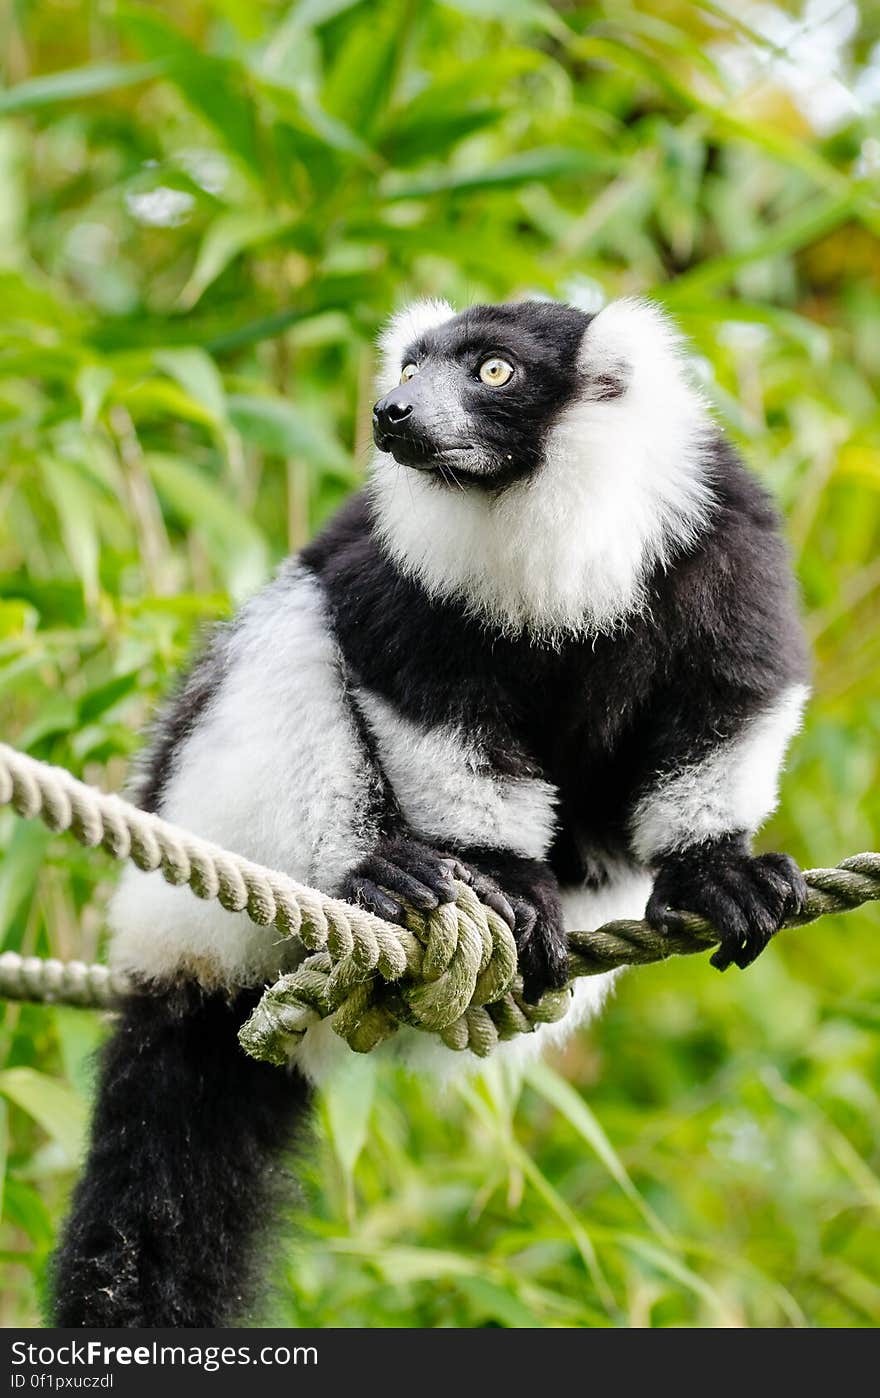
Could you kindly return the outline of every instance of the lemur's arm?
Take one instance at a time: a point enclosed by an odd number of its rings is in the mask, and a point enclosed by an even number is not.
[[[345,877],[339,892],[391,921],[404,922],[404,903],[426,910],[455,898],[454,878],[468,882],[483,901],[505,919],[515,935],[526,997],[537,998],[544,989],[565,983],[568,956],[557,880],[545,858],[555,829],[556,791],[518,747],[497,707],[489,700],[492,716],[457,718],[450,707],[445,722],[423,725],[413,721],[388,699],[361,688],[354,697],[383,785],[383,814],[372,846]]]
[[[697,912],[712,921],[723,941],[712,962],[722,970],[732,962],[743,968],[756,958],[786,916],[798,910],[807,891],[796,863],[784,854],[751,855],[751,838],[776,805],[777,788],[787,743],[798,725],[806,691],[801,686],[793,685],[748,718],[724,716],[720,704],[716,714],[716,741],[702,756],[668,746],[660,759],[652,780],[642,792],[631,816],[630,839],[638,859],[656,870],[655,884],[646,915],[653,924],[665,930],[674,924],[675,910]]]
[[[455,898],[454,878],[470,883],[480,899],[506,921],[514,934],[526,999],[537,999],[544,990],[565,984],[567,969],[567,946],[558,883],[548,863],[501,848],[464,846],[450,839],[441,850],[410,832],[404,825],[400,831],[379,838],[373,850],[351,871],[339,893],[392,922],[404,922],[404,902],[426,911]]]
[[[672,608],[672,643],[659,670],[659,685],[643,735],[643,780],[629,815],[629,838],[634,855],[657,873],[646,917],[658,927],[669,927],[675,910],[697,912],[713,922],[723,940],[712,962],[722,970],[732,962],[743,968],[756,958],[785,917],[799,908],[807,890],[795,862],[783,854],[751,855],[751,840],[775,806],[787,745],[799,726],[807,692],[804,650],[789,574],[773,511],[754,493],[746,502],[725,503],[705,553],[684,566]],[[674,612],[688,618],[676,635]]]

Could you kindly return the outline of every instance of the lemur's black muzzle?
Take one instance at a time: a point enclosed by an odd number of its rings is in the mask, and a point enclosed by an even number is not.
[[[419,393],[410,381],[397,387],[374,404],[372,421],[374,442],[381,451],[390,452],[398,462],[417,467],[426,467],[430,465],[431,447],[430,437],[424,426],[424,414],[420,412]]]

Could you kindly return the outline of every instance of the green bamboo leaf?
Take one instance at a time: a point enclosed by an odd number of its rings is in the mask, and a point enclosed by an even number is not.
[[[6,1178],[9,1140],[8,1135],[8,1111],[5,1101],[0,1101],[0,1220],[4,1214],[4,1197]]]
[[[84,1144],[87,1121],[87,1105],[69,1085],[30,1067],[16,1067],[0,1072],[0,1093],[23,1110],[39,1124],[48,1135],[62,1147],[70,1163],[76,1162],[81,1156]]]
[[[669,1230],[642,1197],[602,1127],[584,1100],[571,1085],[546,1064],[539,1061],[528,1066],[525,1079],[535,1091],[558,1110],[589,1146],[614,1180],[654,1232],[668,1244],[672,1240]]]
[[[816,199],[745,248],[707,260],[692,270],[682,275],[672,284],[663,288],[663,297],[673,306],[678,300],[701,294],[714,287],[731,281],[741,269],[779,255],[795,252],[816,242],[830,231],[847,222],[857,209],[860,197],[857,188],[850,188],[842,195]]]
[[[294,225],[294,219],[260,210],[237,210],[218,217],[208,228],[200,245],[192,271],[180,295],[180,303],[188,309],[192,308],[207,289],[240,254],[275,240]]]
[[[0,641],[33,634],[39,621],[39,611],[31,604],[21,599],[11,598],[7,600],[0,598]]]
[[[470,63],[456,64],[419,90],[416,95],[395,110],[389,119],[388,130],[395,133],[427,132],[431,121],[443,121],[450,113],[458,114],[474,105],[497,99],[506,88],[512,89],[516,79],[540,70],[547,64],[546,58],[534,50],[521,46],[512,46],[486,55]]]
[[[3,320],[0,326],[0,336],[7,336],[7,343],[18,345],[9,333],[13,325],[38,324],[51,327],[57,332],[63,332],[73,337],[80,325],[80,315],[68,300],[63,288],[58,284],[51,284],[17,271],[2,269],[0,273],[0,301],[3,307]],[[59,347],[72,363],[79,352],[75,342]],[[47,347],[41,346],[44,355]]]
[[[323,1107],[334,1152],[346,1179],[350,1186],[356,1164],[365,1144],[374,1101],[376,1078],[376,1065],[367,1055],[357,1056],[351,1055],[343,1067],[326,1085],[322,1094]]]
[[[483,105],[462,111],[437,111],[432,119],[392,125],[382,140],[382,149],[397,168],[442,156],[453,146],[483,129],[495,125],[503,115],[503,107]]]
[[[95,1056],[108,1030],[102,1016],[85,1014],[77,1007],[56,1005],[49,1011],[58,1041],[64,1075],[83,1100],[89,1100],[95,1088]]]
[[[0,860],[0,947],[7,947],[11,945],[10,933],[15,916],[23,904],[32,898],[45,857],[50,837],[49,832],[37,823],[18,823],[14,828],[8,844],[2,853]]]
[[[542,1313],[532,1308],[508,1285],[502,1285],[488,1278],[461,1274],[456,1277],[456,1288],[467,1296],[478,1316],[483,1316],[510,1328],[540,1328],[544,1322]]]
[[[720,324],[729,323],[764,325],[782,340],[790,340],[798,346],[817,364],[827,364],[831,350],[831,338],[828,328],[803,315],[781,307],[734,298],[727,299],[714,293],[705,299],[690,298],[686,292],[679,297],[676,282],[658,288],[652,293],[658,300],[675,300],[675,314],[683,325],[691,331],[698,327],[714,337]]]
[[[86,600],[95,601],[99,590],[99,577],[98,570],[100,550],[96,513],[95,495],[77,465],[57,457],[45,457],[40,460],[40,470],[47,494],[55,507],[66,552],[74,569],[80,580]]]
[[[813,1126],[819,1139],[852,1182],[868,1206],[876,1212],[880,1210],[880,1176],[855,1148],[845,1134],[822,1107],[786,1082],[776,1067],[768,1064],[761,1072],[762,1081],[777,1102],[791,1112],[803,1115]]]
[[[119,21],[124,31],[150,59],[161,64],[165,74],[178,88],[183,96],[216,130],[230,151],[259,176],[262,171],[256,111],[252,97],[247,88],[244,70],[231,60],[214,56],[188,40],[153,8],[129,7],[120,11]]]
[[[163,501],[185,524],[201,534],[217,566],[227,580],[230,592],[239,599],[253,591],[268,575],[268,555],[265,541],[259,530],[241,510],[229,492],[214,479],[182,459],[166,453],[149,452],[143,457],[149,473]]]
[[[86,691],[78,703],[78,720],[80,726],[91,723],[114,708],[118,704],[138,689],[142,672],[138,669],[128,673],[117,676]]]
[[[75,383],[77,395],[81,403],[83,426],[88,430],[93,428],[103,407],[114,381],[114,373],[108,366],[94,364],[85,364],[77,375]]]
[[[617,1304],[600,1261],[591,1232],[575,1213],[535,1160],[513,1140],[512,1136],[500,1130],[487,1105],[469,1084],[460,1084],[458,1090],[460,1095],[472,1109],[497,1136],[500,1149],[518,1168],[563,1225],[577,1250],[599,1298],[609,1315],[616,1314]]]
[[[55,1231],[53,1218],[45,1202],[33,1186],[11,1175],[7,1177],[4,1201],[4,1221],[21,1230],[39,1253],[45,1252],[52,1244]],[[32,1267],[39,1260],[17,1251],[13,1258],[19,1264],[23,1261]],[[14,1260],[7,1256],[6,1261]]]
[[[192,399],[201,404],[218,426],[222,426],[227,420],[226,396],[221,376],[215,362],[205,350],[192,346],[154,351],[153,361],[158,368],[173,378]]]
[[[814,148],[768,123],[749,121],[739,116],[729,105],[715,104],[677,77],[671,66],[658,61],[656,55],[642,52],[618,38],[595,34],[570,39],[570,51],[583,58],[610,64],[613,68],[631,72],[653,87],[659,88],[673,103],[705,117],[711,129],[723,136],[733,137],[758,148],[782,163],[802,171],[821,187],[839,195],[848,185],[847,179]]]
[[[747,38],[755,46],[779,57],[787,57],[786,50],[767,36],[722,5],[713,3],[713,0],[697,0],[698,8],[722,22],[726,26]]]
[[[25,725],[18,736],[19,743],[24,749],[29,749],[43,742],[46,738],[58,736],[69,737],[77,724],[77,707],[63,694],[50,694],[41,702],[37,712],[31,722]]]
[[[468,170],[441,170],[434,174],[404,180],[391,175],[382,181],[382,193],[390,201],[427,197],[433,194],[509,188],[570,176],[581,176],[587,173],[609,172],[617,168],[619,162],[615,156],[585,149],[558,147],[546,147],[535,149]]]
[[[382,151],[394,166],[409,165],[445,154],[458,141],[498,122],[511,104],[522,100],[522,86],[515,81],[546,66],[547,60],[532,49],[508,48],[472,63],[457,64],[451,73],[430,84],[390,116],[382,132]]]
[[[539,0],[443,0],[445,6],[470,17],[501,22],[508,26],[524,25],[539,29],[558,37],[568,37],[570,30],[550,6]]]
[[[362,3],[362,0],[299,0],[295,10],[295,17],[297,25],[302,28],[316,28],[326,23],[330,20]]]
[[[52,104],[69,102],[139,84],[162,74],[165,66],[160,62],[155,61],[144,63],[102,63],[36,76],[0,92],[0,115],[24,114]]]
[[[316,159],[322,157],[333,166],[337,155],[354,157],[360,162],[376,167],[377,159],[367,142],[337,114],[333,114],[318,101],[318,72],[301,74],[296,66],[284,65],[277,56],[264,53],[261,61],[251,63],[249,70],[253,82],[279,118],[276,135],[280,143],[290,144],[294,152],[311,171]],[[300,29],[295,29],[287,37],[297,56],[302,52],[304,35]]]
[[[118,397],[128,409],[133,419],[164,417],[168,421],[182,420],[197,423],[213,431],[218,425],[214,411],[175,382],[170,379],[156,377],[138,380],[119,390]]]
[[[0,122],[0,189],[4,193],[0,205],[0,263],[10,267],[26,265],[28,258],[28,231],[29,197],[25,173],[28,148],[26,134],[16,122]]]
[[[372,1261],[382,1275],[397,1284],[421,1281],[435,1281],[441,1278],[475,1275],[481,1270],[479,1261],[465,1253],[447,1249],[398,1245],[377,1247],[340,1240],[336,1247],[339,1252],[365,1255]]]
[[[364,9],[360,20],[353,25],[327,76],[321,97],[321,105],[330,115],[338,118],[352,130],[369,135],[390,101],[399,51],[405,39],[407,27],[404,8],[391,0],[381,0]]]
[[[337,439],[319,420],[288,400],[261,395],[230,394],[228,400],[230,420],[245,440],[267,452],[285,457],[301,456],[318,467],[335,470],[350,478],[352,472],[351,460]]]
[[[732,1309],[725,1300],[722,1294],[679,1258],[674,1256],[648,1238],[616,1232],[615,1237],[619,1245],[657,1270],[686,1288],[702,1299],[719,1317],[722,1324],[730,1324]]]

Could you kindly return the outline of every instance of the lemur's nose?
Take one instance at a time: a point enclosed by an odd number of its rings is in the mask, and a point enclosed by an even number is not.
[[[405,400],[397,399],[392,393],[376,403],[373,412],[373,424],[381,431],[387,431],[392,429],[411,415],[413,411],[413,404]]]

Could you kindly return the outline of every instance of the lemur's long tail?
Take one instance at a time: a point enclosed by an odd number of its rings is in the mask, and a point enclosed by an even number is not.
[[[189,989],[164,997],[135,997],[125,1004],[119,1024],[104,1051],[89,1156],[53,1266],[54,1323],[64,1326],[149,1327],[214,1327],[245,1318],[255,1292],[257,1248],[262,1228],[275,1211],[285,1184],[284,1156],[308,1116],[310,1090],[303,1079],[246,1057],[235,1034],[257,999],[255,994],[240,995],[235,1001]]]

